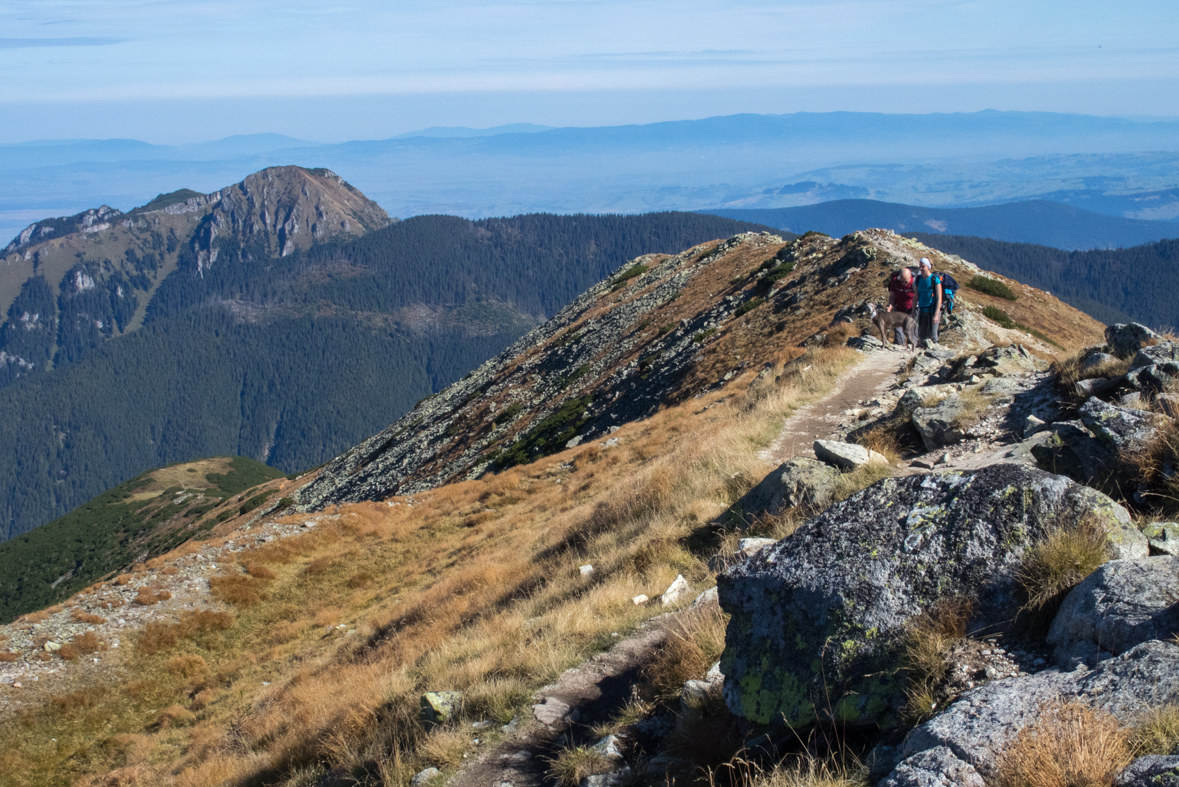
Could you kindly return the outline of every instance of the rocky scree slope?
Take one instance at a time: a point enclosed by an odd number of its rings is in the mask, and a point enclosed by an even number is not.
[[[981,273],[976,266],[885,230],[867,230],[836,239],[814,232],[787,244],[775,235],[750,233],[695,247],[676,256],[650,255],[634,259],[549,320],[459,382],[422,402],[398,422],[328,464],[298,498],[304,508],[406,494],[535,459],[583,441],[609,435],[612,428],[649,415],[659,408],[717,388],[747,367],[801,352],[799,345],[826,341],[830,327],[842,322],[857,346],[880,346],[877,340],[857,336],[872,333],[863,305],[870,299],[882,303],[890,272],[927,255],[962,281]],[[974,344],[1018,337],[1045,355],[1057,350],[1021,331],[1012,331],[980,316],[983,306],[1004,302],[1019,323],[1054,337],[1058,344],[1079,347],[1100,335],[1100,324],[1048,295],[996,276],[1020,292],[1020,301],[1014,304],[980,293],[963,294],[956,334]]]
[[[913,373],[884,398],[852,413],[844,434],[860,435],[884,423],[928,424],[940,408],[943,423],[961,427],[924,430],[906,476],[887,479],[836,505],[815,504],[832,481],[809,460],[794,459],[771,473],[738,505],[745,518],[779,514],[785,505],[805,501],[820,512],[789,537],[737,559],[718,577],[719,603],[731,614],[722,664],[724,696],[731,711],[755,723],[787,724],[796,732],[837,723],[878,743],[868,758],[874,784],[901,785],[1010,783],[1011,746],[1086,712],[1106,714],[1127,731],[1144,727],[1156,713],[1179,709],[1179,623],[1174,602],[1179,581],[1179,525],[1167,521],[1177,452],[1172,361],[1179,344],[1134,323],[1108,327],[1105,344],[1088,347],[1076,355],[1083,370],[1107,373],[1070,386],[1020,347],[995,347],[967,356],[933,348],[914,357]],[[1161,774],[1179,775],[1179,740],[1170,740],[1165,751],[1138,751],[1125,744],[1106,764],[1105,784],[1149,784]],[[1064,533],[1092,544],[1087,557],[1068,557],[1066,578],[1038,603],[1029,594],[1045,576],[1048,545]],[[914,645],[943,630],[932,673],[915,654]],[[962,422],[963,406],[989,389],[982,416]],[[1135,751],[1148,754],[1117,776]],[[1157,456],[1157,467],[1140,463],[1143,452]]]
[[[216,263],[224,248],[277,258],[309,247],[315,242],[343,236],[358,236],[391,223],[386,212],[330,170],[283,166],[255,172],[239,183],[205,195],[186,190],[164,195],[127,213],[105,206],[73,216],[40,221],[24,229],[0,254],[0,313],[8,313],[0,329],[0,385],[48,366],[75,360],[102,342],[140,327],[161,282],[180,266],[198,277]]]

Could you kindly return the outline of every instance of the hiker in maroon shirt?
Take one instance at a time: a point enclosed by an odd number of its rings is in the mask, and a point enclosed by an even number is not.
[[[888,289],[889,296],[886,310],[890,312],[894,310],[911,315],[915,306],[915,282],[911,271],[908,267],[904,267],[890,278]],[[895,342],[899,344],[905,344],[905,338],[902,326],[894,327],[895,335]]]

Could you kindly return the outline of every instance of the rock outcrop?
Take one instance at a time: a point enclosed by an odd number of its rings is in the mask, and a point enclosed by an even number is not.
[[[952,472],[884,480],[815,517],[789,537],[718,577],[721,606],[731,614],[722,669],[726,677],[726,699],[733,712],[758,722],[782,721],[797,728],[827,717],[851,725],[893,725],[903,698],[903,681],[897,672],[901,638],[909,621],[943,599],[964,595],[976,601],[971,627],[1000,627],[1013,619],[1021,603],[1013,573],[1026,549],[1061,523],[1091,515],[1111,531],[1110,556],[1138,557],[1147,555],[1146,539],[1133,527],[1126,511],[1104,495],[1064,478],[1017,465],[999,465],[972,472]]]

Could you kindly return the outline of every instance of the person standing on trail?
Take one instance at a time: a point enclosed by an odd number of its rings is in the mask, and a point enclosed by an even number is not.
[[[932,273],[931,261],[927,258],[920,258],[920,273],[916,282],[916,291],[918,311],[918,320],[919,342],[929,338],[933,343],[938,343],[938,329],[943,301],[943,291],[939,278]]]
[[[915,304],[915,290],[913,274],[908,267],[903,267],[890,277],[888,288],[888,303],[886,308],[888,312],[896,311],[907,314],[911,314]],[[903,326],[895,326],[894,330],[895,334],[895,344],[906,344]]]

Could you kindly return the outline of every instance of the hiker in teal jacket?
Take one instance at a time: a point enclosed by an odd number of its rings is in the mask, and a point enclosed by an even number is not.
[[[916,282],[919,341],[930,339],[933,343],[938,343],[938,330],[943,302],[943,291],[939,278],[932,274],[931,261],[927,258],[920,258],[920,273]]]

